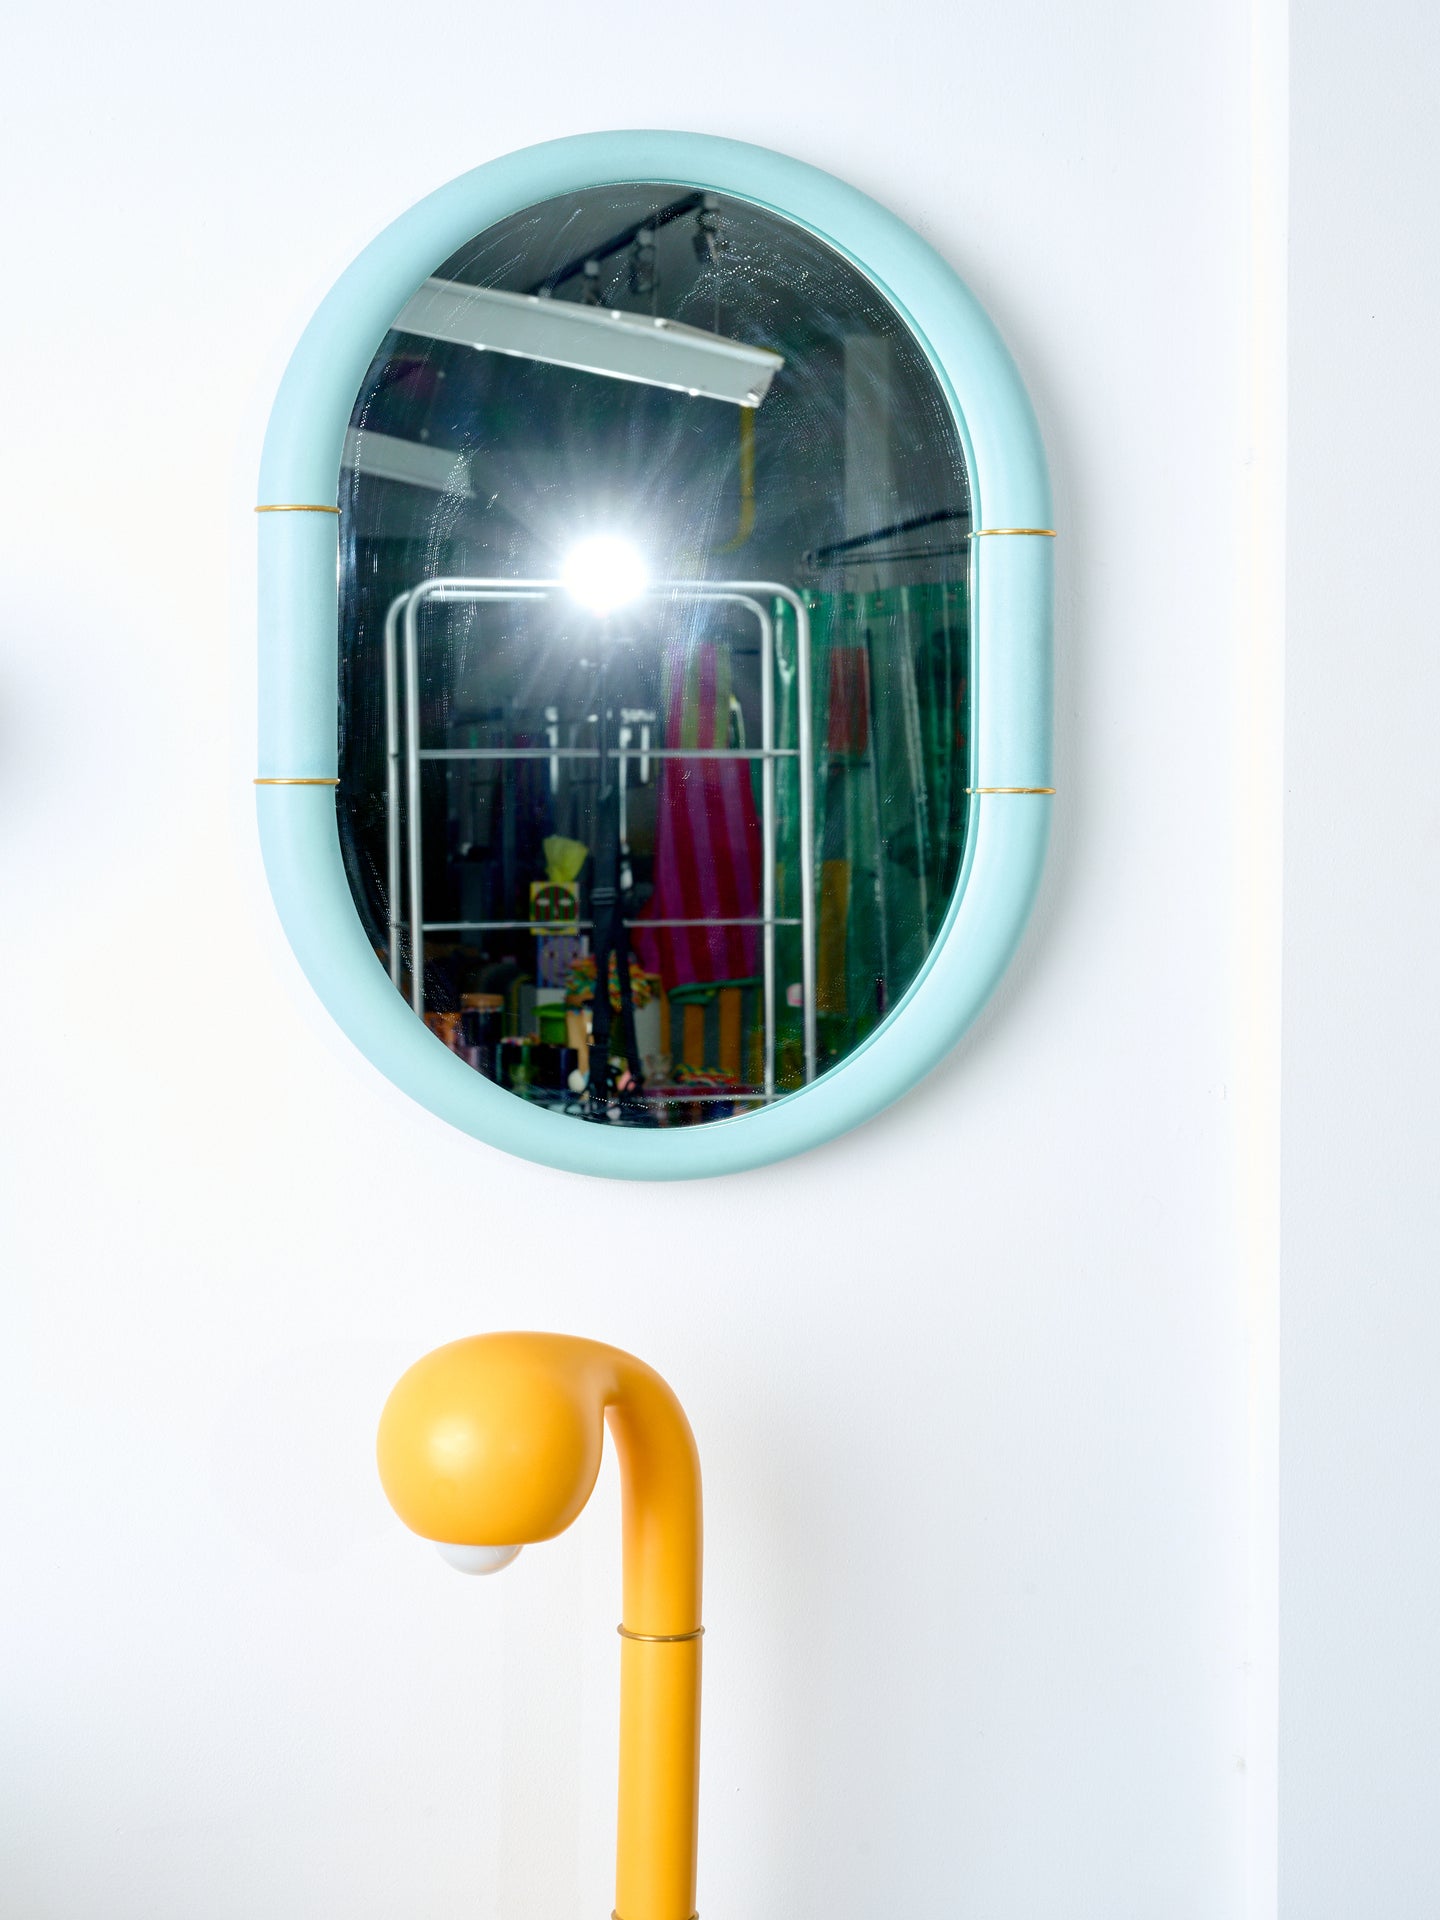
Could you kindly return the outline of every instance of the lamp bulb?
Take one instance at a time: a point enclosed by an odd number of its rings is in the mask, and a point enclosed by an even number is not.
[[[455,1570],[470,1575],[488,1575],[499,1571],[512,1563],[522,1551],[521,1546],[497,1546],[458,1544],[436,1542],[437,1550],[443,1560]]]

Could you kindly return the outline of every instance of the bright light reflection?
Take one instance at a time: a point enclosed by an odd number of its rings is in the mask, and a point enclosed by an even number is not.
[[[595,614],[607,614],[632,601],[645,591],[647,580],[645,565],[636,551],[625,539],[611,535],[595,535],[582,540],[567,556],[561,572],[562,583],[572,595]]]

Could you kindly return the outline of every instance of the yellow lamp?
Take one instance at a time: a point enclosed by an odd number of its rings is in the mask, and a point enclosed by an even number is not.
[[[523,1545],[556,1537],[579,1516],[596,1482],[607,1422],[618,1454],[622,1488],[623,1602],[615,1920],[694,1920],[698,1799],[702,1528],[699,1461],[690,1425],[674,1393],[654,1370],[618,1348],[555,1333],[498,1333],[462,1340],[437,1349],[407,1371],[389,1397],[381,1418],[376,1452],[384,1490],[400,1518],[463,1570],[488,1573],[510,1563]]]

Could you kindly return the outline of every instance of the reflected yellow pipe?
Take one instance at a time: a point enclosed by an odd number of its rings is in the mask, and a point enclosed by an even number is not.
[[[623,1602],[615,1920],[691,1920],[695,1913],[699,1740],[702,1514],[699,1460],[689,1423],[674,1393],[655,1371],[619,1348],[557,1334],[498,1333],[461,1340],[429,1353],[399,1380],[382,1413],[376,1450],[383,1489],[400,1518],[420,1536],[456,1548],[505,1549],[554,1538],[575,1520],[594,1489],[608,1423],[622,1476]]]
[[[738,410],[739,436],[739,483],[738,524],[735,536],[717,551],[723,554],[738,551],[748,540],[753,530],[756,516],[755,483],[755,408],[742,406]]]

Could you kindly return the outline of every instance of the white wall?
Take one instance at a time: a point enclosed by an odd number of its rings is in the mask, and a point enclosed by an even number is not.
[[[1440,223],[1435,192],[1440,21],[1431,7],[1402,0],[1369,12],[1318,0],[1293,17],[1289,605],[1287,657],[1281,1555],[1281,1911],[1308,1920],[1345,1920],[1362,1913],[1427,1920],[1440,1909],[1440,1392],[1440,890],[1440,798],[1434,739],[1440,692],[1434,529],[1440,521],[1440,389],[1434,359],[1440,312]]]
[[[1023,1920],[1238,1914],[1245,1880],[1247,1517],[1251,1473],[1240,1027],[1247,911],[1234,874],[1248,752],[1234,636],[1247,569],[1249,25],[1242,3],[791,6],[392,7],[270,0],[224,9],[32,7],[1,67],[5,212],[3,816],[8,1234],[3,1394],[6,1773],[0,1905],[23,1920],[371,1920],[463,1914],[542,1920],[608,1913],[617,1575],[613,1485],[572,1535],[483,1588],[459,1581],[391,1521],[370,1464],[374,1421],[392,1378],[427,1346],[468,1331],[528,1323],[631,1345],[665,1371],[689,1406],[706,1464],[709,1532],[702,1909],[710,1918],[939,1911]],[[1040,409],[1056,477],[1061,570],[1058,837],[1024,954],[975,1033],[900,1109],[821,1154],[727,1183],[635,1191],[554,1175],[486,1151],[404,1102],[330,1031],[278,939],[258,878],[250,821],[252,483],[269,395],[303,319],[346,260],[420,193],[489,155],[564,131],[681,124],[786,148],[884,199],[952,259],[1006,330]],[[611,1223],[607,1259],[583,1259],[597,1216]]]

